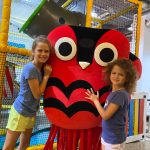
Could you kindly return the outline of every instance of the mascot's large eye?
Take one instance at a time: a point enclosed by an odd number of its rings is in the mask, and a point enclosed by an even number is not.
[[[56,43],[54,49],[55,47],[55,52],[57,57],[60,59],[65,61],[70,60],[76,55],[77,49],[75,42],[71,39],[67,37],[62,37],[64,38],[60,38]]]
[[[97,63],[102,66],[106,66],[107,64],[117,59],[118,57],[118,53],[116,47],[110,43],[104,42],[106,43],[103,43],[97,46],[94,53],[94,57]]]

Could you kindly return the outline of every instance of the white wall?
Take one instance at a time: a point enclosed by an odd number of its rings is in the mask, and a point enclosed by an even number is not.
[[[148,92],[148,98],[150,98],[150,27],[147,27],[145,24],[145,19],[147,19],[147,16],[143,16],[142,18],[141,31],[139,52],[139,56],[141,60],[142,64],[142,74],[141,78],[138,83],[138,91],[144,92]]]

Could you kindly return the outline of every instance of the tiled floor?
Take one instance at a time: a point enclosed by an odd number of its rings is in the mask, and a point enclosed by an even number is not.
[[[135,142],[126,144],[125,149],[126,150],[150,150],[150,138],[146,138],[145,140]]]

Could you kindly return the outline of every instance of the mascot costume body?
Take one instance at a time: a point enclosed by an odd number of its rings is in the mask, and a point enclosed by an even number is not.
[[[100,150],[101,121],[101,118],[95,107],[93,103],[85,98],[85,93],[86,89],[93,88],[95,92],[99,91],[100,98],[99,100],[101,104],[104,104],[105,100],[111,89],[109,85],[106,84],[104,80],[103,71],[106,65],[116,59],[121,58],[131,59],[133,62],[140,76],[141,73],[141,65],[139,59],[134,55],[130,53],[129,43],[127,38],[123,34],[116,30],[96,29],[81,27],[69,26],[65,25],[56,28],[49,33],[48,37],[52,44],[53,48],[48,64],[52,66],[53,70],[48,82],[44,98],[44,109],[47,116],[52,125],[49,137],[44,150],[52,150],[53,143],[56,136],[57,138],[57,150],[76,150],[78,146],[80,150]]]

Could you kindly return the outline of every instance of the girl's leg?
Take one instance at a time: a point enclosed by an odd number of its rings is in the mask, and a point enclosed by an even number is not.
[[[112,144],[106,143],[104,150],[124,150],[125,144],[126,143],[118,144]]]
[[[101,150],[105,150],[105,143],[102,137],[101,138]]]
[[[4,145],[2,150],[14,150],[17,140],[18,139],[21,132],[13,131],[12,131],[8,129],[7,131],[6,138]]]
[[[105,145],[101,144],[101,150],[105,150]]]
[[[32,130],[33,128],[29,129],[26,129],[26,131],[22,132],[20,136],[20,142],[18,148],[18,150],[26,150],[30,143],[30,139],[32,132]]]

